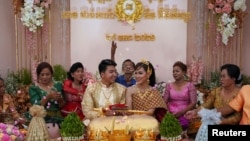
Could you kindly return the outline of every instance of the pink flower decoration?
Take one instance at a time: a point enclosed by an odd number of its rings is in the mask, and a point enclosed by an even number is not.
[[[218,4],[220,4],[224,1],[222,0],[216,0],[217,5]]]
[[[11,141],[11,139],[9,135],[5,134],[4,133],[1,140],[4,141]]]
[[[84,84],[87,85],[97,82],[96,81],[96,80],[93,74],[89,72],[85,71],[84,76],[85,74],[84,79],[85,77]]]
[[[187,72],[187,76],[188,76],[190,81],[196,85],[201,83],[201,81],[203,73],[203,64],[200,57],[199,59],[198,57],[198,60],[195,59],[195,57],[193,57],[192,61],[188,68]]]
[[[211,3],[208,4],[208,9],[212,10],[214,7],[215,6]]]
[[[240,0],[208,0],[208,4],[207,7],[212,13],[216,15],[216,21],[212,23],[215,23],[216,25],[215,26],[216,30],[212,30],[212,28],[210,28],[211,33],[212,32],[215,31],[219,32],[219,33],[221,37],[217,36],[215,38],[216,44],[216,48],[218,45],[219,47],[221,43],[224,43],[226,46],[229,39],[228,38],[234,34],[234,30],[241,27],[245,13],[241,8],[244,7],[246,7],[246,3],[245,0],[243,0],[240,2]],[[241,3],[242,6],[238,10],[234,9],[235,4],[239,2],[240,4]],[[226,15],[223,16],[223,14],[228,14],[225,16]],[[224,22],[227,21],[229,22]]]
[[[215,12],[218,14],[222,13],[222,12],[221,8],[215,8]]]
[[[35,60],[30,61],[32,62],[31,75],[32,73],[32,79],[35,84],[37,84],[37,80],[36,69],[39,63],[40,62],[38,62]]]
[[[40,0],[34,0],[34,4],[40,4]]]
[[[231,14],[232,8],[230,4],[225,4],[223,8],[222,7],[222,12],[225,13],[229,14],[230,12]]]
[[[52,0],[47,0],[47,3],[51,4],[52,2]]]
[[[227,0],[228,3],[230,3],[234,2],[234,0]]]

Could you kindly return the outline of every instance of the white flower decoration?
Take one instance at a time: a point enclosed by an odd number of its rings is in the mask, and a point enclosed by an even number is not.
[[[245,11],[246,9],[246,7],[245,0],[237,0],[234,4],[234,10],[237,10],[235,11],[240,10]]]
[[[230,18],[230,16],[228,14],[224,13],[221,17],[219,21],[218,27],[217,30],[221,33],[222,37],[222,41],[226,46],[228,43],[228,39],[229,37],[233,37],[235,29],[237,28],[236,22],[236,18],[234,17]]]
[[[23,23],[23,25],[29,28],[29,31],[36,32],[36,31],[38,27],[42,27],[44,22],[44,12],[45,12],[44,8],[36,5],[34,5],[34,1],[32,0],[25,0],[24,2],[24,6],[25,7],[21,8],[21,20]]]

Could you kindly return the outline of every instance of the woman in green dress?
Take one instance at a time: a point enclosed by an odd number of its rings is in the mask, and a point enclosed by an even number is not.
[[[61,82],[53,81],[52,77],[53,75],[53,70],[52,66],[48,63],[47,62],[43,62],[38,65],[38,66],[36,70],[38,81],[37,83],[29,87],[30,102],[33,104],[41,105],[45,107],[47,114],[45,118],[46,123],[50,124],[51,123],[55,124],[56,122],[58,125],[62,122],[63,118],[60,111],[61,107],[65,104],[65,102],[62,95],[62,84]],[[49,131],[51,135],[55,135],[53,131]]]

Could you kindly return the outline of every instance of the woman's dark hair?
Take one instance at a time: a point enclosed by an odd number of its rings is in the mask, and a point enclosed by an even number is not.
[[[1,76],[0,79],[1,80],[4,82],[4,80]]]
[[[240,69],[237,65],[231,64],[226,64],[220,67],[222,68],[219,70],[223,71],[221,70],[227,70],[227,72],[230,78],[234,78],[235,80],[235,84],[239,84],[241,83],[243,79],[240,73]]]
[[[53,69],[51,65],[49,63],[45,62],[41,62],[37,67],[36,71],[37,75],[38,76],[39,76],[42,70],[46,68],[48,68],[52,75],[53,75]]]
[[[82,68],[84,71],[84,66],[81,64],[83,63],[77,62],[73,64],[70,68],[68,73],[67,74],[67,78],[72,81],[74,81],[74,79],[71,74],[72,73],[74,73],[78,68]]]
[[[173,67],[177,67],[176,66],[180,67],[183,72],[186,73],[187,71],[187,65],[180,61],[178,61],[174,63]]]
[[[110,59],[105,59],[100,62],[98,67],[100,75],[102,72],[105,72],[108,66],[112,66],[116,67],[117,64],[112,60]]]
[[[150,74],[149,81],[150,81],[149,84],[150,86],[154,87],[156,83],[156,79],[155,72],[153,65],[148,61],[144,61],[137,63],[135,66],[135,70],[136,70],[142,67],[148,74],[148,71],[151,71],[151,76]]]

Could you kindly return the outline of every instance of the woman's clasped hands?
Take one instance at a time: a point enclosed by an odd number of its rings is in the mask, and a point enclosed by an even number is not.
[[[198,113],[197,109],[195,109],[193,110],[187,111],[184,115],[184,117],[190,120],[195,119],[198,117],[197,111]]]
[[[63,98],[60,92],[56,91],[51,91],[47,96],[48,99],[51,100],[49,99],[57,101],[63,100]]]

